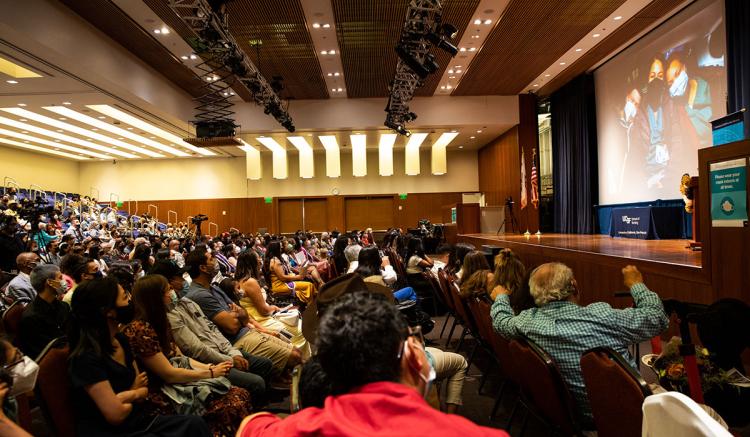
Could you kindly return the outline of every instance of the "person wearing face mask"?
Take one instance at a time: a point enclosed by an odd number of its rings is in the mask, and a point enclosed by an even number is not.
[[[66,293],[63,298],[63,301],[69,304],[72,302],[72,298],[78,285],[85,281],[89,281],[95,279],[99,279],[103,277],[98,265],[95,261],[88,258],[77,255],[67,255],[70,257],[76,257],[70,260],[73,265],[69,267],[67,263],[63,259],[63,263],[66,267],[61,269],[71,277],[75,284]],[[67,268],[70,270],[66,271]]]
[[[180,298],[176,291],[184,287],[183,269],[180,269],[173,261],[158,261],[150,273],[160,275],[167,279],[170,287],[170,301],[167,305],[167,316],[175,342],[184,354],[200,362],[218,364],[230,361],[234,364],[226,377],[232,384],[250,391],[253,404],[257,409],[265,404],[268,396],[267,389],[272,370],[272,361],[266,358],[247,354],[234,347],[222,334],[215,324],[210,321],[196,303],[185,297]]]
[[[436,376],[419,338],[419,332],[410,330],[404,318],[386,296],[369,293],[365,288],[342,295],[327,307],[319,322],[316,358],[322,378],[316,378],[328,392],[323,407],[308,407],[284,419],[267,412],[257,413],[246,418],[237,433],[238,437],[325,435],[350,436],[373,435],[424,435],[509,436],[505,431],[479,426],[460,416],[443,413],[431,407],[424,399]]]
[[[14,396],[32,390],[35,384],[39,369],[34,361],[23,355],[21,351],[4,338],[0,338],[0,366],[5,374],[3,380],[0,384],[0,435],[7,437],[32,437],[25,430],[15,423],[18,417],[18,404]]]
[[[292,294],[300,301],[306,304],[314,300],[317,290],[314,284],[305,280],[307,276],[303,273],[295,273],[288,264],[283,260],[281,252],[281,243],[275,240],[269,244],[263,267],[263,271],[266,276],[266,282],[271,285],[271,290],[272,294],[282,296]]]
[[[207,437],[212,435],[206,423],[199,415],[175,415],[174,410],[164,403],[162,392],[149,389],[150,381],[148,375],[138,367],[128,338],[120,332],[119,327],[133,319],[133,307],[124,289],[112,278],[90,280],[81,284],[73,299],[70,332],[70,353],[68,370],[71,388],[71,402],[75,407],[76,435],[95,437],[154,436],[194,436]]]
[[[27,303],[32,301],[36,296],[37,292],[34,288],[31,283],[29,274],[37,265],[39,261],[39,256],[32,252],[23,252],[16,257],[16,262],[19,272],[17,276],[11,280],[7,287],[6,294],[11,301],[19,301]]]
[[[687,148],[702,148],[712,146],[711,126],[710,122],[713,116],[712,112],[710,87],[707,81],[697,76],[689,76],[687,67],[677,54],[670,62],[666,72],[666,79],[672,104],[673,136],[679,135],[678,140],[673,141]],[[693,127],[685,132],[687,126]]]
[[[647,184],[648,188],[661,187],[661,180],[665,177],[665,172],[670,156],[666,142],[664,105],[667,97],[667,89],[664,78],[664,62],[660,59],[654,59],[650,67],[644,100],[649,127],[649,146],[646,161],[648,176]]]
[[[44,264],[34,268],[30,275],[31,283],[38,294],[30,304],[25,308],[19,325],[18,344],[21,350],[28,356],[37,357],[47,344],[54,339],[66,335],[70,310],[69,305],[60,300],[67,290],[67,283],[62,279],[62,274],[57,266]]]

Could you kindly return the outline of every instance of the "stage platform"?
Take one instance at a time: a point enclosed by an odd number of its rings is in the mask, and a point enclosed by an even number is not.
[[[645,240],[614,238],[603,235],[547,234],[538,236],[479,234],[459,234],[457,240],[469,243],[480,249],[482,245],[492,245],[511,249],[519,255],[527,268],[533,268],[542,263],[556,261],[563,262],[572,268],[582,293],[582,302],[606,301],[618,306],[627,306],[629,299],[615,298],[613,293],[625,291],[620,271],[625,265],[634,264],[643,272],[646,284],[664,298],[675,298],[697,302],[711,302],[710,269],[704,269],[702,262],[703,253],[686,249],[689,240]]]

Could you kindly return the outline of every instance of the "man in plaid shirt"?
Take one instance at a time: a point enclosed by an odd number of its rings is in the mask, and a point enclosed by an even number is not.
[[[530,291],[538,308],[528,309],[514,316],[509,299],[509,291],[499,286],[493,293],[494,303],[491,309],[491,314],[495,331],[506,337],[523,336],[538,344],[554,359],[578,406],[579,419],[585,427],[594,425],[580,366],[580,360],[583,353],[595,347],[610,347],[623,356],[635,370],[639,369],[627,349],[629,345],[647,340],[661,333],[669,325],[660,297],[645,286],[641,273],[633,266],[627,266],[622,270],[625,286],[629,288],[635,303],[634,308],[614,309],[607,303],[599,302],[586,306],[579,306],[579,291],[571,269],[562,263],[546,263],[533,270],[529,280]]]

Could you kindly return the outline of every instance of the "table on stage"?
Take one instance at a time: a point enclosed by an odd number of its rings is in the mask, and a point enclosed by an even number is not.
[[[610,236],[617,237],[643,239],[682,239],[686,238],[682,215],[682,208],[678,206],[647,206],[645,207],[632,207],[616,208],[612,210],[610,225]]]

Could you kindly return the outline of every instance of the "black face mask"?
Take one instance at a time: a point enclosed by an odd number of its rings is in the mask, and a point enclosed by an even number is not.
[[[648,106],[655,110],[662,106],[665,94],[667,90],[664,80],[660,79],[655,79],[647,84],[646,90],[646,94],[645,99]]]
[[[127,306],[117,307],[115,309],[116,313],[115,318],[119,323],[124,325],[129,323],[133,320],[134,316],[134,307],[131,301]]]

